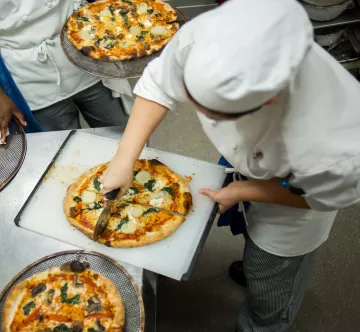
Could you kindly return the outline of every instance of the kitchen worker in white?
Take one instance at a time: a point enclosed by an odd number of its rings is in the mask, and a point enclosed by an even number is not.
[[[58,130],[79,128],[79,109],[91,127],[118,125],[125,124],[127,120],[127,116],[119,99],[112,96],[112,91],[105,87],[98,78],[79,70],[67,60],[62,49],[59,35],[62,27],[66,20],[80,5],[81,0],[1,0],[0,5],[0,51],[6,65],[19,89],[23,95],[35,117],[44,130]],[[17,116],[13,106],[5,94],[0,91],[0,128],[4,131],[12,111]]]
[[[159,58],[150,63],[134,90],[137,97],[126,129],[117,152],[103,176],[103,193],[121,187],[120,196],[130,187],[133,176],[133,167],[147,139],[176,102],[185,102],[195,105],[203,129],[219,152],[234,166],[235,170],[248,177],[248,181],[236,181],[217,192],[205,187],[200,193],[218,202],[221,213],[240,201],[251,201],[252,205],[247,216],[247,230],[250,238],[246,242],[243,264],[247,284],[248,300],[238,317],[238,332],[285,332],[292,323],[300,307],[312,269],[317,248],[327,239],[338,209],[360,202],[360,87],[357,81],[325,51],[314,43],[310,21],[300,4],[294,0],[231,0],[223,5],[194,19],[181,28]]]

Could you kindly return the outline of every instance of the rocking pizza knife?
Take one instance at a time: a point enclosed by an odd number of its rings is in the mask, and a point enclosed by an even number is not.
[[[109,201],[114,201],[116,197],[120,190],[121,189],[116,189],[110,192],[109,192],[104,195],[105,205],[103,210],[96,224],[93,236],[93,241],[97,241],[101,235],[105,230],[108,224],[109,220],[110,209],[109,204],[108,206]]]

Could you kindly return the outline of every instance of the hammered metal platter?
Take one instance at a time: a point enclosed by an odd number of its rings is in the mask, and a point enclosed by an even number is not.
[[[24,160],[27,146],[26,141],[26,136],[24,130],[19,121],[14,118],[10,121],[9,126],[9,135],[6,139],[6,144],[0,146],[0,192],[4,189],[7,184],[12,180],[20,168]]]
[[[62,48],[66,56],[71,63],[78,68],[90,74],[103,78],[136,78],[141,76],[148,63],[159,56],[162,52],[160,51],[148,56],[134,60],[120,61],[112,61],[107,62],[93,59],[83,54],[73,46],[67,37],[66,29],[67,21],[63,27],[60,35]],[[176,10],[178,18],[177,20],[180,26],[184,25],[188,20],[184,14],[179,9],[172,7]]]
[[[10,289],[20,282],[35,274],[40,273],[52,267],[55,267],[74,260],[78,260],[89,263],[90,269],[99,273],[111,280],[117,288],[121,295],[125,308],[125,332],[144,332],[145,317],[143,301],[139,290],[134,280],[126,270],[126,269],[107,256],[95,252],[80,250],[74,250],[72,251],[60,252],[43,258],[27,267],[16,276],[13,279],[5,288],[0,295],[0,332],[2,324],[2,315],[4,304]]]

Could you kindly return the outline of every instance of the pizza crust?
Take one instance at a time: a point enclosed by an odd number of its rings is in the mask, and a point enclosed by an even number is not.
[[[11,332],[10,329],[11,324],[13,320],[17,309],[22,299],[22,298],[26,291],[28,283],[29,283],[28,280],[24,280],[13,287],[10,291],[5,302],[2,315],[2,331],[5,332]]]
[[[167,237],[173,233],[185,220],[183,216],[172,215],[171,220],[167,220],[165,224],[160,227],[156,231],[148,232],[144,235],[142,235],[137,239],[116,240],[112,241],[105,240],[100,237],[99,242],[111,247],[120,248],[125,248],[138,247],[148,245],[159,241]]]
[[[147,56],[159,51],[170,41],[178,30],[180,26],[177,20],[177,13],[170,5],[160,0],[152,1],[132,0],[133,5],[130,5],[126,2],[118,0],[100,0],[82,7],[71,15],[65,25],[67,37],[74,47],[87,56],[100,61],[118,61],[131,60]],[[159,16],[145,13],[141,14],[131,12],[131,6],[146,3],[161,15]],[[100,12],[112,5],[114,7],[110,23],[108,18],[99,17]],[[166,28],[166,34],[153,36],[150,27],[155,27],[160,25]],[[141,28],[147,35],[140,34],[134,35],[129,40],[127,36],[131,36],[130,27],[137,27],[140,23]],[[118,9],[122,7],[129,11],[124,16],[129,16],[126,20],[131,23],[126,24]],[[85,33],[85,38],[81,33],[89,30],[83,27],[90,25],[95,29],[91,36]],[[151,25],[146,27],[141,23],[144,18],[151,20]],[[105,31],[111,31],[112,35],[109,39]],[[78,14],[83,18],[79,19]],[[93,18],[98,15],[98,19]],[[139,35],[142,39],[138,40]]]
[[[48,280],[49,275],[60,274],[67,274],[74,275],[74,273],[62,271],[60,267],[53,267],[38,274],[36,274],[14,286],[9,293],[5,302],[2,317],[2,332],[11,332],[10,327],[16,313],[19,305],[21,302],[29,284]],[[91,279],[99,286],[105,286],[107,297],[111,302],[114,308],[115,308],[114,317],[112,321],[112,328],[119,332],[123,331],[125,324],[125,308],[120,293],[112,281],[95,271],[87,269],[82,273],[77,273],[79,276],[90,273]],[[98,274],[96,279],[91,276]]]
[[[87,236],[88,238],[93,239],[93,233],[94,229],[90,229],[80,224],[78,220],[74,218],[70,215],[70,208],[74,207],[77,204],[73,201],[73,197],[78,196],[78,190],[87,179],[97,173],[99,169],[105,165],[106,165],[107,167],[108,163],[99,165],[93,167],[81,175],[73,184],[68,187],[64,200],[63,205],[64,212],[70,224]]]

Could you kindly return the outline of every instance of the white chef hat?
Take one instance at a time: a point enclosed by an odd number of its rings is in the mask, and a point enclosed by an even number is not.
[[[215,10],[206,13],[189,23],[197,26],[194,38],[194,42],[190,51],[184,67],[184,82],[191,96],[201,105],[212,110],[228,113],[237,113],[246,111],[259,107],[274,96],[293,80],[302,62],[309,50],[313,42],[312,27],[305,11],[295,0],[231,0]]]

